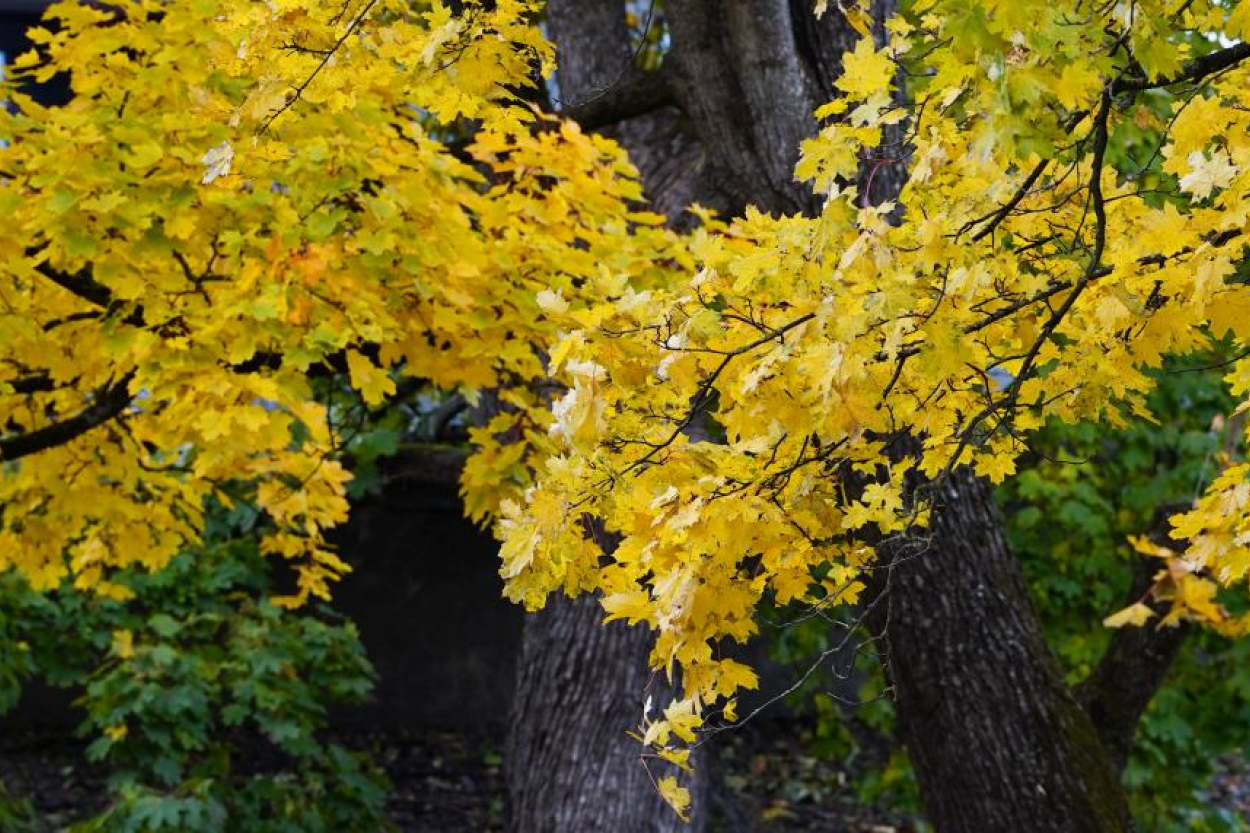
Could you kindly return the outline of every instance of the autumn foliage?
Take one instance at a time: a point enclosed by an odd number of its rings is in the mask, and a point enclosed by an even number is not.
[[[1233,345],[1227,380],[1235,396],[1250,392],[1244,252],[1250,223],[1250,6],[1246,3],[914,2],[890,21],[887,46],[866,35],[849,54],[796,171],[824,201],[817,216],[747,215],[730,223],[702,211],[692,232],[676,232],[646,210],[638,178],[618,146],[534,106],[533,85],[553,66],[535,2],[444,3],[135,1],[99,8],[63,2],[14,69],[14,81],[71,72],[73,100],[47,109],[10,87],[14,110],[0,117],[0,255],[0,564],[47,588],[70,576],[85,592],[122,594],[109,575],[135,563],[155,571],[201,539],[205,500],[251,500],[266,519],[262,550],[298,566],[296,602],[322,595],[345,568],[324,539],[348,514],[340,437],[309,376],[343,371],[367,404],[382,403],[405,376],[498,402],[463,478],[469,515],[496,519],[508,595],[534,610],[553,592],[601,593],[607,618],[643,623],[657,634],[651,662],[680,683],[680,697],[642,716],[641,737],[662,758],[683,765],[700,725],[733,719],[734,694],[756,685],[756,674],[721,648],[753,637],[762,598],[826,608],[858,601],[880,541],[922,542],[936,484],[961,465],[1001,483],[1045,422],[1150,420],[1145,397],[1164,358]],[[1250,627],[1216,598],[1250,572],[1250,471],[1231,464],[1172,526],[1173,547],[1139,542],[1160,564],[1150,597],[1172,603],[1163,624],[1192,619],[1235,637]],[[861,173],[888,164],[907,168],[902,192],[884,202]],[[1108,612],[1110,625],[1141,624],[1153,614],[1143,605]],[[660,787],[680,811],[689,797],[669,779]]]

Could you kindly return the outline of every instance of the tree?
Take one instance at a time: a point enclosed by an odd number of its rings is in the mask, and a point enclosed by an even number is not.
[[[554,1],[545,8],[549,32],[556,47],[562,112],[587,127],[610,130],[638,165],[648,200],[663,211],[671,226],[689,225],[691,204],[709,205],[732,217],[751,204],[785,212],[797,205],[814,206],[809,195],[790,178],[799,138],[815,128],[811,115],[843,48],[854,40],[854,32],[837,18],[818,30],[808,11],[777,3],[742,6],[724,20],[717,4],[669,3],[661,13],[648,7],[631,39],[625,5],[618,0]],[[518,830],[657,830],[686,826],[657,800],[656,782],[665,776],[655,762],[640,768],[636,744],[618,728],[637,721],[645,699],[660,703],[669,692],[661,680],[645,672],[650,639],[620,623],[601,628],[599,604],[588,598],[569,603],[557,597],[527,621],[509,755],[512,822]],[[758,70],[776,50],[791,57],[789,71],[798,74],[802,87],[785,89],[794,77],[758,78]],[[743,138],[730,132],[729,119],[742,118],[723,105],[736,99],[756,115],[759,133]],[[663,59],[644,51],[658,31],[667,34],[673,44]],[[695,811],[704,809],[697,797],[709,788],[694,772],[686,789],[695,793]],[[701,99],[714,95],[723,106],[710,107]],[[768,170],[744,162],[766,158]],[[751,91],[744,101],[736,91],[741,87]],[[691,821],[696,829],[705,821],[699,814]]]
[[[1136,686],[1091,686],[1080,700],[1058,675],[983,478],[1001,482],[1044,420],[1147,420],[1148,367],[1245,332],[1244,235],[1250,214],[1246,102],[1250,7],[1240,4],[1143,2],[1111,8],[1035,1],[1006,7],[926,0],[903,8],[874,39],[866,4],[667,2],[671,51],[660,70],[625,73],[605,88],[590,68],[566,112],[588,129],[646,115],[620,132],[668,215],[694,197],[721,210],[674,223],[641,209],[642,187],[619,144],[537,111],[535,79],[552,63],[533,2],[446,5],[366,0],[323,10],[295,0],[262,5],[207,1],[56,7],[59,30],[35,32],[46,58],[18,59],[18,78],[71,71],[74,100],[47,110],[12,90],[17,111],[2,118],[2,268],[0,558],[43,587],[70,575],[86,591],[120,594],[109,573],[135,562],[155,570],[200,539],[204,500],[252,501],[268,522],[262,548],[295,564],[301,578],[291,601],[324,594],[342,568],[322,534],[345,516],[342,415],[308,377],[344,372],[368,404],[381,403],[404,377],[496,396],[503,407],[474,437],[482,448],[465,472],[466,507],[479,519],[498,513],[508,596],[538,609],[554,591],[600,594],[609,618],[646,623],[656,636],[650,662],[680,689],[639,727],[653,759],[685,767],[701,730],[733,719],[733,695],[756,680],[726,647],[751,637],[762,597],[822,609],[856,603],[884,639],[903,732],[938,829],[1119,830],[1130,824],[1118,776],[1122,748],[1171,655],[1159,650]],[[1246,621],[1217,604],[1217,591],[1246,577],[1246,467],[1230,466],[1173,528],[1178,552],[1142,545],[1157,562],[1143,600],[1112,621],[1191,620],[1239,636]],[[1107,669],[1168,631],[1111,640]],[[680,188],[654,185],[670,158],[693,160]],[[656,787],[681,812],[688,789],[667,775]],[[1241,396],[1250,364],[1236,351],[1229,381]],[[595,45],[621,56],[618,26]]]
[[[566,448],[506,527],[504,557],[523,569],[599,557],[576,528],[576,507],[623,536],[600,583],[610,616],[646,622],[660,634],[653,662],[681,666],[686,696],[645,728],[660,754],[682,758],[703,710],[754,678],[715,647],[753,632],[751,613],[765,591],[821,607],[870,592],[874,626],[884,631],[903,729],[933,817],[941,829],[1120,829],[1129,823],[1117,776],[1137,720],[1176,651],[1170,631],[1115,638],[1080,701],[1057,674],[985,486],[968,469],[1001,481],[1027,434],[1046,418],[1124,420],[1151,384],[1140,370],[1232,332],[1244,296],[1236,281],[1243,221],[1220,210],[1236,204],[1243,152],[1235,147],[1244,126],[1221,107],[1235,107],[1244,46],[1213,49],[1205,35],[1243,25],[1244,13],[1220,8],[1134,11],[1109,19],[1040,6],[1012,15],[927,7],[897,22],[889,51],[861,40],[837,85],[849,96],[820,111],[839,120],[808,146],[798,170],[830,195],[819,222],[753,216],[699,250],[704,269],[653,307],[577,330],[564,344],[581,379],[560,408]],[[1205,537],[1186,559],[1151,548],[1172,566],[1150,574],[1148,597],[1167,603],[1167,623],[1193,617],[1235,635],[1245,626],[1212,602],[1214,576],[1227,583],[1244,576],[1235,552],[1243,468],[1227,471],[1188,523]],[[914,160],[897,227],[852,189],[866,144]],[[1217,145],[1207,148],[1210,131],[1176,142],[1194,103],[1220,111]],[[689,442],[683,430],[705,409],[725,432],[724,444]],[[886,90],[899,62],[914,82],[911,107],[895,107]],[[1128,157],[1122,125],[1135,121],[1144,154]],[[884,126],[908,120],[908,145],[882,139]],[[1142,229],[1167,228],[1166,243],[1150,248]],[[1201,311],[1190,306],[1195,270],[1201,277]],[[1111,621],[1154,615],[1142,604]]]

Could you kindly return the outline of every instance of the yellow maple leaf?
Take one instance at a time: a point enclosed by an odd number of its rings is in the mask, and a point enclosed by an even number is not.
[[[377,367],[369,358],[355,350],[349,350],[346,357],[352,386],[360,393],[365,403],[372,406],[380,404],[386,396],[395,392],[396,388],[395,383],[385,369]]]
[[[683,821],[689,821],[688,811],[691,801],[691,796],[688,789],[679,785],[675,776],[665,776],[658,781],[657,786],[661,797],[668,803]]]
[[[843,58],[843,73],[835,82],[835,87],[858,99],[867,99],[886,93],[888,99],[888,90],[896,68],[887,50],[878,50],[872,39],[867,37],[859,40],[854,50],[846,53]]]

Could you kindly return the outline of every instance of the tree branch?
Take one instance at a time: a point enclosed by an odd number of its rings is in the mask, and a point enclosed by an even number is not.
[[[318,64],[302,83],[290,90],[282,105],[268,116],[258,130],[258,135],[264,135],[276,120],[302,98],[304,92],[326,66],[350,36],[356,32],[379,0],[370,0],[354,18],[339,39],[328,49],[320,51],[321,58]],[[348,6],[344,5],[344,12]]]
[[[1133,749],[1136,729],[1142,715],[1164,681],[1190,630],[1185,624],[1174,627],[1123,627],[1116,630],[1096,667],[1076,691],[1077,697],[1091,717],[1100,739],[1118,770],[1122,771]],[[1154,564],[1141,557],[1134,566],[1134,575],[1129,594],[1129,603],[1139,602],[1153,581]],[[1152,601],[1147,604],[1160,616],[1166,613],[1167,603]]]
[[[1029,192],[1049,163],[1050,159],[1044,159],[1035,166],[1008,201],[1002,206],[990,215],[970,222],[962,229],[960,233],[988,219],[988,224],[970,238],[974,242],[979,241],[993,232],[998,225],[1014,210]]]
[[[89,268],[84,268],[73,274],[62,272],[53,268],[46,262],[42,262],[34,267],[38,273],[79,298],[104,309],[110,309],[115,303],[112,293],[107,287],[95,280]],[[28,250],[28,256],[33,254]]]
[[[89,266],[83,268],[72,274],[58,270],[50,266],[45,260],[35,265],[35,271],[77,297],[101,309],[107,314],[114,313],[123,302],[117,299],[109,288],[95,279]],[[142,326],[146,323],[142,305],[137,305],[122,322],[132,326]],[[34,259],[42,253],[43,246],[26,249],[26,256]],[[81,314],[76,314],[65,321],[86,317]]]
[[[670,80],[671,71],[666,63],[660,70],[648,71],[632,69],[619,81],[586,100],[567,106],[561,110],[560,114],[575,121],[586,130],[595,130],[650,113],[676,103]]]
[[[1093,146],[1089,187],[1090,202],[1095,215],[1094,242],[1085,273],[1075,284],[1069,294],[1043,325],[1039,334],[1025,354],[1018,372],[1008,388],[1002,402],[993,406],[995,410],[1002,406],[1010,407],[1015,403],[1035,361],[1045,343],[1050,339],[1090,282],[1096,280],[1103,269],[1102,259],[1106,244],[1107,220],[1101,180],[1105,154],[1109,139],[1109,120],[1111,109],[1111,95],[1104,93],[1093,127]]]
[[[130,403],[129,385],[135,376],[132,371],[115,383],[97,389],[93,403],[77,414],[44,427],[11,437],[0,439],[0,459],[7,462],[37,453],[69,442],[121,414]]]
[[[1112,95],[1128,92],[1144,91],[1173,85],[1178,83],[1199,81],[1210,75],[1232,67],[1250,57],[1250,43],[1241,43],[1200,57],[1189,63],[1175,76],[1154,81],[1147,79],[1121,79],[1112,84],[1110,90]]]

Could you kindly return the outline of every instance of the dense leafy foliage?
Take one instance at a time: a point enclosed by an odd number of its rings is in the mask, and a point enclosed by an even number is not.
[[[1245,224],[1244,46],[1222,47],[1193,33],[1245,34],[1242,7],[1189,4],[1177,15],[1147,3],[1101,13],[1053,4],[1014,4],[1010,10],[924,3],[892,22],[894,45],[880,50],[866,39],[846,58],[840,98],[817,114],[833,121],[807,146],[798,172],[829,197],[820,218],[749,216],[728,228],[707,224],[690,240],[701,270],[642,309],[613,307],[599,327],[576,329],[551,354],[576,380],[556,414],[564,452],[547,465],[526,506],[505,512],[505,567],[539,594],[602,556],[568,510],[598,515],[624,539],[594,579],[611,614],[657,628],[656,665],[682,668],[686,696],[648,726],[647,739],[661,748],[692,739],[704,707],[755,681],[751,673],[716,652],[717,643],[754,634],[753,611],[765,593],[822,607],[855,600],[875,555],[862,530],[923,545],[927,490],[909,491],[915,474],[932,480],[963,464],[999,482],[1012,473],[1030,434],[1050,421],[1098,420],[1113,426],[1151,417],[1146,396],[1163,357],[1206,348],[1214,336],[1239,335],[1246,297],[1238,271]],[[1245,622],[1215,603],[1216,581],[1231,583],[1245,576],[1239,548],[1244,469],[1234,466],[1219,475],[1196,511],[1177,521],[1176,537],[1196,539],[1187,552],[1153,551],[1168,561],[1151,594],[1173,602],[1166,620],[1198,619],[1234,636]],[[896,226],[851,186],[868,145],[882,163],[901,150],[896,124],[904,122],[914,162],[899,200],[907,216]],[[1139,166],[1108,150],[1123,123],[1145,128],[1161,163],[1156,183],[1141,184]],[[685,436],[693,413],[711,408],[728,441],[716,445]],[[897,106],[886,91],[900,64],[917,82],[911,106]],[[1168,96],[1166,123],[1156,117],[1159,95]],[[1241,363],[1232,364],[1234,393],[1242,390]],[[1140,620],[1144,605],[1112,623]],[[918,453],[907,453],[907,436],[922,440]]]
[[[540,307],[583,285],[583,296],[618,291],[626,277],[656,281],[680,252],[652,216],[627,209],[642,195],[618,149],[571,126],[539,121],[502,80],[523,79],[550,54],[526,4],[502,3],[455,18],[442,6],[413,11],[403,3],[350,3],[341,13],[292,3],[267,8],[208,2],[170,6],[153,2],[97,8],[67,2],[49,13],[57,28],[31,31],[41,50],[14,60],[12,84],[70,71],[73,97],[62,107],[43,108],[12,87],[16,111],[0,116],[3,139],[5,284],[0,456],[10,461],[3,482],[3,564],[19,568],[38,589],[55,586],[69,573],[96,593],[120,592],[107,578],[113,569],[137,562],[155,570],[201,533],[204,500],[227,498],[223,482],[258,480],[256,504],[271,522],[261,548],[299,564],[300,585],[291,602],[327,593],[327,582],[346,567],[325,545],[324,532],[347,516],[339,427],[326,417],[331,405],[309,382],[309,372],[345,372],[370,406],[396,391],[386,368],[402,363],[408,374],[469,392],[543,375],[539,351],[553,332]],[[471,513],[488,513],[494,492],[524,476],[524,443],[478,459],[466,483]],[[520,383],[503,399],[516,409],[486,429],[543,445],[540,393]],[[472,145],[453,150],[433,137],[459,134],[438,125],[461,117],[480,120]],[[333,71],[321,71],[328,47],[335,46]]]
[[[1131,542],[1142,534],[1166,541],[1165,516],[1187,507],[1230,462],[1240,443],[1240,419],[1227,420],[1237,404],[1218,383],[1218,370],[1201,368],[1219,361],[1200,357],[1182,364],[1173,362],[1161,375],[1149,402],[1158,424],[1137,423],[1116,433],[1092,426],[1049,425],[1033,440],[1033,463],[999,491],[1014,546],[1023,559],[1052,644],[1075,685],[1089,675],[1105,647],[1109,633],[1098,624],[1127,601],[1134,571],[1144,559]],[[1248,645],[1197,630],[1143,719],[1126,776],[1141,824],[1152,829],[1190,829],[1200,819],[1221,830],[1220,811],[1208,806],[1199,791],[1221,753],[1237,750],[1250,727],[1250,677],[1247,673]],[[1239,594],[1225,594],[1224,603],[1234,610],[1245,610]]]

